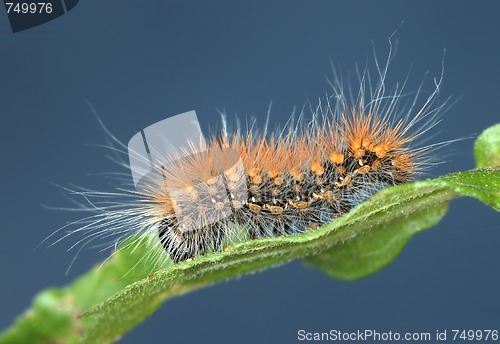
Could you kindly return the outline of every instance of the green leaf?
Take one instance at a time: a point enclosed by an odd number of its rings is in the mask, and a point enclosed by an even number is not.
[[[107,343],[117,339],[143,320],[167,299],[231,278],[240,276],[299,258],[306,258],[306,265],[317,267],[332,277],[344,279],[357,279],[376,272],[392,261],[399,253],[411,236],[437,223],[446,212],[449,200],[462,195],[474,197],[499,210],[500,206],[500,169],[482,168],[475,170],[451,174],[432,180],[425,180],[384,190],[360,205],[341,218],[316,230],[293,236],[272,238],[243,242],[230,247],[226,252],[212,254],[174,265],[168,263],[153,275],[149,266],[137,263],[147,252],[146,245],[127,245],[99,268],[94,268],[68,287],[44,291],[36,297],[33,308],[20,317],[12,328],[0,335],[0,343],[41,343],[63,341],[67,343],[85,342],[90,343]],[[493,133],[483,134],[474,149],[480,166],[491,164],[498,166],[498,128]]]
[[[213,254],[177,264],[168,269],[157,272],[154,276],[132,284],[116,295],[83,314],[94,319],[86,338],[90,342],[97,342],[102,339],[112,340],[125,331],[131,328],[156,309],[164,300],[220,281],[239,276],[283,263],[293,259],[309,256],[324,252],[330,253],[348,245],[357,245],[377,256],[376,250],[381,250],[377,243],[368,243],[365,249],[363,243],[370,241],[377,229],[388,227],[380,236],[375,236],[379,244],[386,245],[387,240],[393,239],[389,236],[404,227],[407,232],[396,238],[387,255],[379,254],[379,261],[373,263],[369,257],[362,257],[359,264],[351,264],[349,268],[332,269],[328,259],[320,261],[309,260],[309,264],[313,264],[330,275],[343,278],[358,278],[377,271],[394,258],[409,237],[420,230],[439,221],[446,209],[446,202],[462,194],[481,197],[488,200],[500,190],[500,170],[482,169],[453,174],[433,180],[429,180],[387,189],[357,207],[341,218],[314,231],[299,235],[251,241],[235,245],[226,252]],[[349,264],[352,256],[346,254],[339,256],[337,262]],[[491,181],[492,189],[483,187],[484,181]],[[405,227],[406,219],[410,219],[409,226]],[[492,203],[498,208],[498,201]],[[471,182],[464,186],[464,181]]]
[[[32,308],[17,319],[15,325],[0,335],[0,344],[27,343],[53,343],[57,342],[72,343],[80,343],[82,336],[92,324],[92,318],[83,318],[79,316],[87,309],[98,304],[123,289],[128,285],[136,281],[147,277],[151,268],[144,264],[137,264],[147,253],[147,245],[129,246],[125,244],[124,248],[116,253],[103,265],[97,265],[70,285],[63,288],[51,288],[43,291],[35,297]],[[172,262],[168,262],[161,268],[168,268]]]
[[[361,236],[347,242],[342,245],[337,245],[322,253],[306,258],[306,265],[317,267],[330,276],[341,279],[353,280],[365,277],[379,270],[396,258],[406,243],[413,235],[438,223],[447,211],[447,201],[459,195],[467,195],[477,198],[499,210],[500,206],[500,170],[484,169],[451,174],[440,178],[396,187],[384,190],[362,205],[368,208],[371,203],[376,210],[363,219],[366,227]]]
[[[476,167],[491,167],[496,168],[500,167],[500,123],[485,130],[478,138],[475,143],[474,148],[474,152],[476,160]]]

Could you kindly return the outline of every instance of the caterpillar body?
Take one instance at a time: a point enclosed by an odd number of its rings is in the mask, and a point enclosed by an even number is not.
[[[177,262],[200,255],[212,250],[220,251],[224,238],[234,236],[239,226],[250,239],[294,234],[314,229],[341,216],[383,188],[408,182],[418,170],[418,150],[411,150],[407,146],[415,137],[403,135],[409,128],[400,121],[393,126],[387,121],[374,114],[361,112],[356,109],[348,114],[342,113],[337,124],[327,118],[318,125],[307,126],[276,138],[272,134],[268,137],[252,133],[244,137],[237,132],[230,135],[224,133],[212,139],[207,150],[196,149],[170,164],[168,170],[162,172],[165,178],[160,178],[142,195],[150,201],[151,210],[159,220],[156,225],[161,243],[173,261]]]
[[[103,127],[113,140],[128,152],[129,162],[123,165],[131,168],[135,188],[112,193],[104,193],[85,190],[73,191],[87,200],[95,214],[67,225],[78,227],[63,237],[81,233],[83,247],[97,238],[116,237],[112,244],[116,247],[132,235],[136,238],[132,245],[146,240],[152,246],[151,254],[158,261],[165,259],[165,251],[174,263],[222,250],[235,242],[285,235],[292,235],[315,229],[341,216],[382,189],[411,181],[434,162],[430,152],[440,144],[422,146],[422,136],[435,126],[447,101],[436,104],[443,77],[434,80],[433,90],[423,97],[421,87],[411,96],[403,93],[406,82],[387,91],[385,84],[391,53],[386,63],[382,68],[375,59],[377,75],[375,83],[366,69],[359,75],[356,93],[346,87],[338,77],[331,83],[334,92],[308,111],[304,110],[280,129],[268,132],[267,125],[260,132],[253,124],[249,130],[241,127],[231,131],[227,129],[227,118],[223,117],[223,129],[205,141],[193,112],[169,118],[154,131],[146,128],[135,136],[126,146]],[[177,137],[178,132],[185,132],[185,136]],[[173,121],[183,119],[186,125]]]

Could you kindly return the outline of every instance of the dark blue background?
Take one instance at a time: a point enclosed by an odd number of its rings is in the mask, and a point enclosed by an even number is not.
[[[370,40],[374,40],[380,59],[386,57],[388,37],[403,23],[396,35],[400,43],[389,83],[403,80],[412,64],[409,90],[414,90],[426,71],[438,77],[446,48],[443,98],[451,94],[459,102],[444,115],[437,141],[476,135],[500,119],[498,105],[500,70],[500,3],[496,1],[247,1],[82,1],[72,11],[54,21],[25,32],[11,34],[5,13],[0,14],[0,125],[1,168],[0,219],[0,328],[5,328],[30,305],[32,296],[44,287],[65,285],[104,257],[95,250],[85,250],[66,277],[65,271],[75,253],[66,253],[70,240],[44,251],[34,249],[40,241],[75,215],[71,213],[44,209],[41,205],[69,206],[57,188],[43,180],[65,185],[74,184],[111,191],[114,182],[88,173],[120,170],[105,157],[106,150],[84,145],[105,143],[104,136],[84,99],[90,101],[113,133],[124,142],[139,130],[167,116],[195,109],[204,125],[218,121],[216,109],[264,118],[269,102],[273,100],[272,122],[284,122],[295,105],[301,107],[307,99],[315,100],[330,90],[324,76],[331,76],[330,61],[340,64],[344,72],[353,71],[356,62],[363,64],[372,51]],[[297,262],[208,288],[167,302],[159,311],[124,337],[122,343],[148,343],[158,340],[170,343],[295,343],[298,330],[316,331],[369,329],[400,331],[434,331],[438,329],[500,329],[500,262],[498,214],[472,198],[453,201],[445,219],[436,227],[413,238],[393,264],[372,277],[356,282],[338,282]],[[431,176],[473,167],[472,139],[453,144],[446,163],[434,169]]]

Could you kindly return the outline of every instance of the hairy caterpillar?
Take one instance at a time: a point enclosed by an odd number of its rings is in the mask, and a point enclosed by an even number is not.
[[[137,242],[146,240],[152,247],[163,247],[172,261],[178,262],[223,249],[234,242],[283,235],[291,235],[314,229],[341,216],[383,188],[411,181],[431,163],[430,151],[437,145],[419,146],[422,136],[437,124],[438,118],[446,103],[435,104],[442,81],[442,73],[429,95],[423,97],[419,88],[413,97],[403,94],[405,83],[387,91],[385,85],[391,53],[382,67],[375,61],[377,76],[373,82],[367,67],[358,77],[359,87],[355,93],[338,78],[332,83],[333,93],[308,112],[304,110],[281,129],[267,131],[267,124],[260,132],[256,127],[227,130],[227,118],[223,117],[223,130],[216,133],[206,142],[200,129],[194,111],[169,118],[145,129],[133,137],[127,147],[102,126],[123,151],[127,150],[135,188],[113,193],[103,193],[91,191],[72,191],[83,196],[97,213],[71,224],[78,227],[67,235],[80,233],[82,246],[98,238],[116,237],[115,246],[133,234]],[[151,250],[153,256],[161,251]]]

